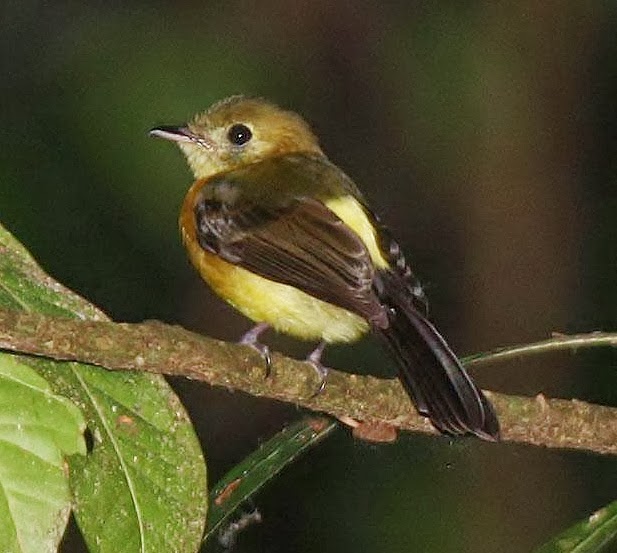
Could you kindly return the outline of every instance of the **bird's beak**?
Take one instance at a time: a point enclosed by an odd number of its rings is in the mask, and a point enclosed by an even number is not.
[[[178,142],[191,142],[195,141],[199,138],[185,126],[159,126],[150,130],[148,134],[151,136],[159,137],[168,140]]]
[[[180,143],[193,143],[198,144],[210,151],[216,150],[214,142],[207,137],[198,135],[192,131],[186,126],[160,126],[154,128],[149,131],[149,135]]]

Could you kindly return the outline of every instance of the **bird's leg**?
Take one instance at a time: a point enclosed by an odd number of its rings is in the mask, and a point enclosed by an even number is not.
[[[323,341],[307,356],[306,361],[312,365],[317,373],[320,380],[320,384],[316,391],[312,394],[311,399],[322,393],[326,385],[329,369],[321,363],[321,357],[326,346],[326,342]]]
[[[266,378],[270,377],[272,367],[270,351],[268,346],[259,342],[259,338],[269,327],[269,323],[261,322],[256,325],[244,334],[239,341],[240,344],[250,346],[261,354],[265,361],[266,367]]]

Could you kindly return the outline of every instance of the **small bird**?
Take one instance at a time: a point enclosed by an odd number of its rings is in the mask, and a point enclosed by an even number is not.
[[[319,363],[325,343],[353,342],[370,331],[385,340],[398,364],[400,380],[421,415],[428,417],[437,430],[449,435],[472,434],[492,442],[499,439],[499,424],[492,405],[467,374],[460,362],[428,318],[426,297],[397,243],[369,207],[354,182],[325,156],[308,124],[300,116],[261,99],[235,95],[217,103],[185,125],[155,127],[149,134],[176,142],[185,155],[196,179],[183,202],[179,221],[182,238],[193,265],[214,291],[257,325],[241,340],[267,354],[267,348],[257,340],[268,327],[307,341],[321,341],[309,358],[325,385],[327,369]]]

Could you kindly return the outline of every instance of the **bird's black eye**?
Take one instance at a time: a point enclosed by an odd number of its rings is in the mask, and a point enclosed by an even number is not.
[[[235,124],[230,127],[227,135],[228,139],[231,143],[235,145],[240,146],[248,142],[252,137],[252,132],[246,125],[242,124]]]

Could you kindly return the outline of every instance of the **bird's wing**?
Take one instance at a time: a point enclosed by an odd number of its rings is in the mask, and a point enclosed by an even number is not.
[[[219,180],[204,187],[204,193],[196,199],[194,210],[197,238],[202,247],[231,263],[242,267],[267,279],[295,287],[316,298],[341,307],[360,315],[377,326],[383,326],[387,320],[384,308],[379,302],[373,290],[374,268],[364,242],[321,202],[311,197],[297,197],[272,205],[258,203],[251,199],[243,200],[240,192],[236,193],[233,181]]]

